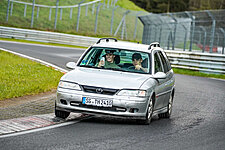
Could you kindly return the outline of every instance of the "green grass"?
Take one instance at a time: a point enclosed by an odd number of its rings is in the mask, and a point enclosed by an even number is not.
[[[37,8],[35,8],[34,19],[34,23],[33,27],[34,29],[59,32],[73,34],[89,36],[102,37],[110,36],[111,19],[113,7],[103,9],[102,5],[98,17],[98,27],[95,35],[96,5],[95,8],[94,14],[92,14],[92,5],[88,7],[88,14],[89,15],[85,16],[86,7],[81,7],[81,12],[79,26],[79,32],[76,31],[77,21],[77,16],[78,8],[73,9],[72,19],[70,19],[70,9],[63,9],[62,20],[60,20],[60,10],[58,11],[57,26],[56,30],[54,30],[55,10],[56,9],[52,9],[51,19],[49,22],[49,8],[40,8],[38,19],[37,16]],[[0,25],[7,26],[25,28],[30,28],[31,20],[32,6],[27,5],[27,10],[26,17],[24,17],[24,5],[19,4],[14,2],[13,9],[13,14],[9,18],[8,22],[6,22],[6,18],[7,2],[6,0],[0,0]],[[117,5],[121,6],[116,9],[114,16],[113,34],[114,34],[123,16],[123,14],[127,9],[132,10],[126,18],[126,24],[127,36],[128,40],[133,40],[133,36],[134,32],[136,15],[138,11],[145,11],[138,7],[132,2],[128,0],[119,0]],[[137,41],[141,41],[143,31],[143,27],[142,23],[138,20],[137,33]],[[67,1],[60,0],[59,5],[64,6],[69,5],[73,5],[78,3],[82,0],[65,0]],[[55,5],[56,0],[45,1],[47,0],[40,0],[35,3],[46,5]],[[121,27],[116,37],[119,38],[121,37]],[[32,2],[32,0],[25,0],[28,2]],[[107,0],[105,6],[107,8]],[[146,11],[141,14],[147,13]]]
[[[219,74],[210,74],[197,71],[195,71],[187,69],[173,68],[174,73],[178,74],[182,74],[194,76],[206,77],[210,78],[214,78],[225,79],[225,75]]]
[[[60,79],[63,74],[50,68],[40,64],[18,56],[12,54],[4,51],[0,50],[0,100],[19,97],[26,95],[31,95],[49,91],[57,88],[57,85]]]
[[[202,49],[198,47],[194,42],[192,45],[192,50],[197,50],[201,51]],[[180,43],[176,45],[176,49],[177,48],[183,49],[184,47],[184,43]],[[189,51],[190,45],[190,41],[187,41],[186,43],[185,50],[188,51]]]

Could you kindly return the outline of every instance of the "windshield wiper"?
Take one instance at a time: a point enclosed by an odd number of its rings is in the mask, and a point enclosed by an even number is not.
[[[81,67],[94,68],[98,68],[99,70],[99,67],[87,65],[80,65],[80,67]]]
[[[105,68],[103,69],[111,70],[120,71],[124,71],[124,70],[117,68]]]
[[[116,71],[129,72],[120,68],[107,68],[94,66],[86,65],[80,65],[80,67],[94,68],[99,69],[113,70]]]

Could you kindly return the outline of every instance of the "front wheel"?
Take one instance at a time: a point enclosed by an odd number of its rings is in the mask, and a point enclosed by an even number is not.
[[[172,111],[173,101],[173,97],[171,93],[167,107],[167,112],[163,113],[158,115],[159,118],[170,118]]]
[[[60,118],[65,119],[70,115],[70,112],[63,111],[55,109],[55,116]]]
[[[138,119],[139,123],[147,125],[149,125],[151,121],[153,112],[153,103],[152,98],[151,98],[148,106],[145,118],[145,120],[139,120]]]

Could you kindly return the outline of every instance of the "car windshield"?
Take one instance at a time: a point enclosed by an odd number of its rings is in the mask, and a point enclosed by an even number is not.
[[[151,71],[150,64],[150,58],[148,53],[138,51],[121,49],[110,48],[106,48],[92,47],[82,58],[82,59],[78,64],[78,66],[83,67],[96,68],[101,69],[105,69],[117,71],[121,71],[139,73],[148,73]]]

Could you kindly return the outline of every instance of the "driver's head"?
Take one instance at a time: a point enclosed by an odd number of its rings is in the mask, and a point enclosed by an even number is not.
[[[105,50],[106,54],[106,61],[107,61],[111,63],[115,62],[114,61],[115,55],[114,54],[115,50]]]

